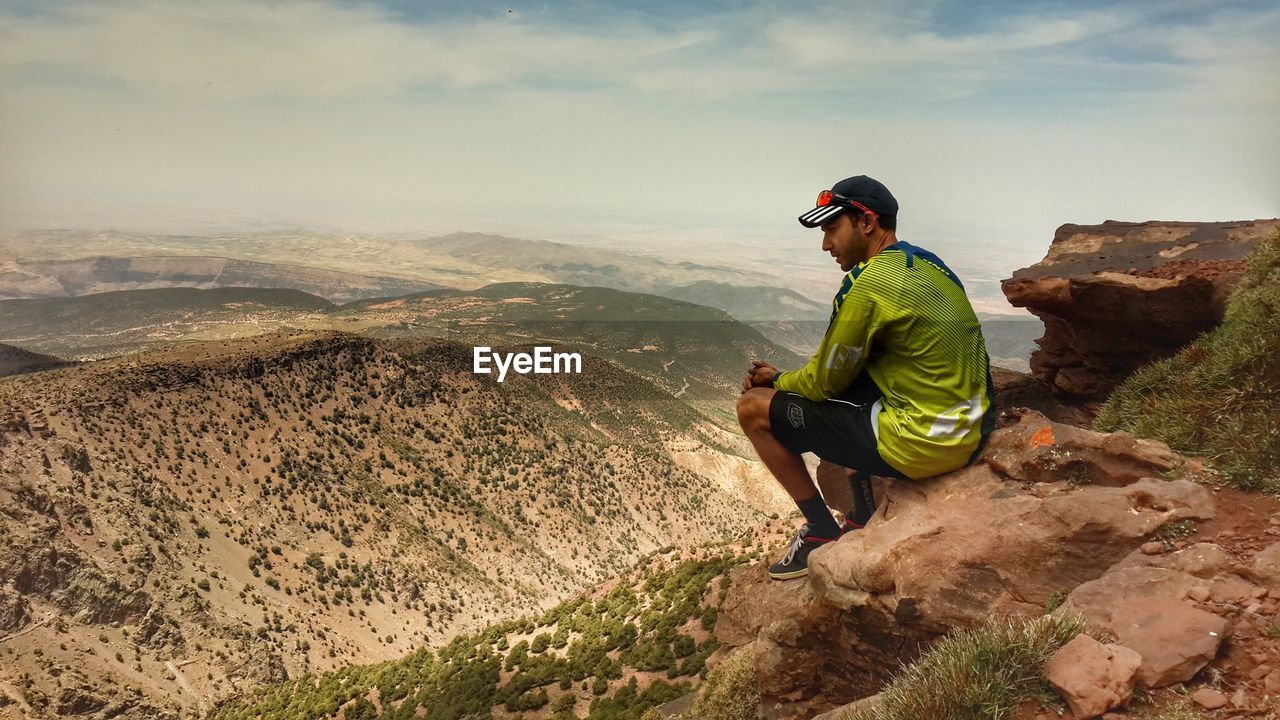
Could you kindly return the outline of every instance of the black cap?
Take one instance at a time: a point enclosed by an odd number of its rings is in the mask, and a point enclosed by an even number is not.
[[[806,227],[812,228],[848,209],[857,207],[846,201],[853,201],[883,217],[896,217],[898,210],[898,203],[888,189],[878,181],[863,174],[842,180],[831,187],[831,192],[840,198],[833,198],[829,204],[817,206],[798,217],[799,222]]]

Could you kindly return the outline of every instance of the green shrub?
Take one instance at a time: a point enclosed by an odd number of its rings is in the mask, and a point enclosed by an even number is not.
[[[916,720],[920,718],[947,718],[951,720],[999,720],[1013,716],[1020,702],[1051,693],[1039,672],[1041,666],[1063,645],[1084,630],[1084,621],[1078,615],[1044,615],[1030,620],[996,620],[976,629],[958,631],[940,641],[906,669],[886,687],[874,708],[856,713],[848,720]]]
[[[1106,431],[1125,430],[1138,436],[1160,439],[1179,452],[1209,457],[1228,482],[1243,489],[1280,491],[1280,362],[1275,361],[1280,352],[1280,230],[1257,246],[1247,259],[1246,272],[1231,296],[1223,323],[1193,342],[1173,357],[1141,368],[1113,392],[1096,417],[1095,429]]]

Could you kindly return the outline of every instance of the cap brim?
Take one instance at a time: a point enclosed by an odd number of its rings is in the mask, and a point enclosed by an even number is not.
[[[827,220],[848,209],[845,205],[833,203],[828,205],[820,206],[814,208],[798,217],[799,222],[804,226],[810,228],[817,227]]]

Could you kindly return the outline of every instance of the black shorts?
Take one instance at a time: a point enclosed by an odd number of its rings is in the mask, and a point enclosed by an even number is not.
[[[821,458],[865,474],[897,478],[907,477],[883,460],[878,451],[871,415],[872,405],[884,395],[864,370],[844,392],[837,396],[821,402],[814,402],[797,393],[780,390],[773,395],[769,412],[772,433],[784,447],[796,454],[811,452]]]

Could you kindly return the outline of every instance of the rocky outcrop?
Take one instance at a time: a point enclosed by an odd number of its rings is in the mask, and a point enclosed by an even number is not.
[[[23,595],[0,586],[0,632],[16,631],[26,626],[30,620],[31,615],[29,603]]]
[[[1202,223],[1160,222],[1126,223],[1109,221],[1098,226],[1064,225],[1058,229],[1046,257],[1034,265],[1017,271],[1001,284],[1010,304],[1028,309],[1043,320],[1046,331],[1030,361],[1033,374],[1049,385],[1060,398],[1073,402],[1101,402],[1131,371],[1154,360],[1170,356],[1201,333],[1220,323],[1231,291],[1244,270],[1244,258],[1257,243],[1280,227],[1280,219],[1236,222]]]
[[[143,618],[152,605],[149,595],[99,567],[93,560],[85,556],[61,535],[59,520],[41,517],[46,512],[52,514],[56,503],[48,495],[32,490],[25,503],[26,507],[35,511],[25,517],[25,537],[11,537],[0,558],[0,578],[9,583],[17,594],[49,600],[61,610],[83,623],[133,623]]]
[[[279,653],[265,650],[248,657],[242,661],[227,668],[227,678],[237,681],[242,681],[250,687],[264,685],[283,683],[289,679],[289,675]]]
[[[1160,443],[1140,441],[1122,433],[1102,434],[1052,422],[1029,410],[1010,418],[1011,426],[994,432],[981,462],[960,471],[924,481],[896,481],[889,484],[868,527],[812,554],[808,578],[784,582],[769,582],[762,565],[740,570],[721,612],[716,632],[721,644],[732,647],[756,640],[756,674],[763,697],[777,715],[807,716],[877,692],[892,672],[953,628],[977,626],[994,615],[1037,616],[1048,602],[1103,576],[1172,523],[1202,521],[1215,515],[1212,494],[1203,486],[1179,476],[1185,461]]]

